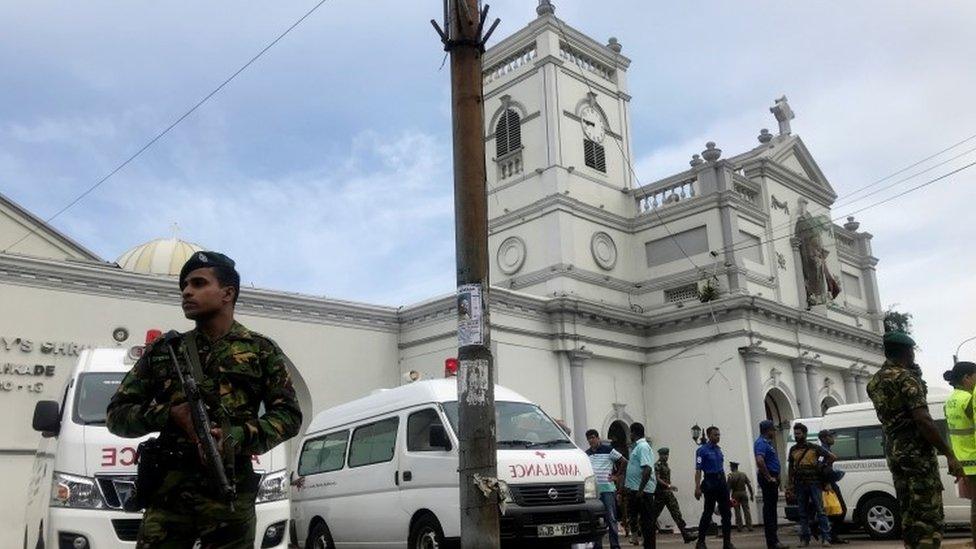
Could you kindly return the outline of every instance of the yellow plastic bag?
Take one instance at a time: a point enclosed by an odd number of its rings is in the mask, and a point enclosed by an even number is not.
[[[823,503],[825,514],[828,516],[840,516],[843,512],[839,497],[837,495],[834,491],[830,489],[823,491]]]

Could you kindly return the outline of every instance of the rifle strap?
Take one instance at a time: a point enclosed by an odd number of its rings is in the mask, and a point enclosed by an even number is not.
[[[193,376],[197,381],[197,383],[202,383],[204,376],[200,362],[198,348],[196,342],[196,330],[194,329],[184,334],[184,344],[186,345],[190,369]]]

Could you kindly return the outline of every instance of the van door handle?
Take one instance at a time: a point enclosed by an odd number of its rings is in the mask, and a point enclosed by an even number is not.
[[[412,472],[410,471],[404,471],[402,476],[404,481],[407,482],[412,480]]]
[[[395,471],[394,479],[395,481],[395,485],[399,486],[400,485],[399,476],[399,471]]]

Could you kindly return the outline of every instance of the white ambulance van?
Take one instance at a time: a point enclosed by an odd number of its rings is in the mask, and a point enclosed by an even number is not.
[[[443,547],[446,540],[456,540],[460,534],[458,459],[458,411],[456,379],[417,381],[394,389],[376,391],[369,396],[320,412],[312,421],[300,446],[292,494],[292,514],[300,547],[320,549],[338,547]],[[501,518],[502,541],[522,546],[563,545],[593,541],[606,533],[605,510],[598,496],[594,474],[588,458],[537,405],[510,390],[496,386],[497,470],[505,501]]]
[[[44,435],[37,451],[29,484],[24,539],[24,549],[47,548],[97,549],[134,547],[142,513],[123,512],[122,505],[133,492],[140,439],[124,439],[111,434],[106,427],[106,408],[124,376],[132,366],[141,348],[128,349],[117,348],[84,350],[60,400],[37,402],[32,425]],[[257,525],[255,548],[287,548],[287,529],[289,518],[287,463],[287,453],[282,445],[268,453],[254,458],[254,469],[262,475],[256,507]]]
[[[834,468],[846,472],[838,484],[846,509],[844,522],[861,528],[873,539],[896,539],[900,533],[899,507],[892,479],[884,454],[882,430],[872,402],[833,406],[818,420],[796,420],[809,426],[808,440],[816,442],[819,431],[827,429],[835,433],[835,443],[831,450],[837,457]],[[949,473],[945,458],[939,455],[938,460],[943,488],[943,501],[946,524],[952,526],[968,526],[970,522],[970,501],[959,497],[954,479]],[[944,409],[949,392],[931,389],[928,398],[929,410],[944,439],[948,440]]]

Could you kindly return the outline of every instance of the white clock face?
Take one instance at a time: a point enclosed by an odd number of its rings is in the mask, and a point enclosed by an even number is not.
[[[594,107],[587,105],[582,108],[580,112],[581,123],[585,134],[587,138],[598,143],[602,143],[605,136],[605,130],[602,119]]]

